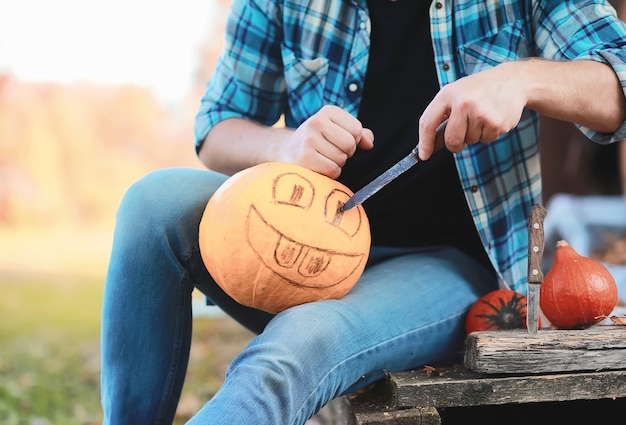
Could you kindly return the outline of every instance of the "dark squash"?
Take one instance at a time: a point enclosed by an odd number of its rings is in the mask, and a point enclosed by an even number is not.
[[[477,331],[481,331],[507,329],[526,329],[527,299],[525,295],[509,289],[498,289],[490,292],[479,298],[470,308],[466,317],[465,328],[467,334]]]

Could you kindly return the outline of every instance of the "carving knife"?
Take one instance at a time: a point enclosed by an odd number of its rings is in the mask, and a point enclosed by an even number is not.
[[[546,211],[544,207],[540,205],[534,205],[531,210],[528,223],[528,231],[529,235],[528,246],[528,261],[527,316],[526,320],[528,333],[533,336],[538,332],[539,312],[539,305],[540,287],[543,280],[543,275],[541,267],[541,263],[544,249],[544,220],[546,215]]]
[[[420,161],[418,154],[418,147],[416,146],[406,157],[402,159],[386,171],[355,193],[339,210],[343,212],[348,210],[360,204],[376,193],[385,186]],[[440,124],[436,131],[434,149],[433,153],[445,146],[444,131],[447,124],[447,120]]]

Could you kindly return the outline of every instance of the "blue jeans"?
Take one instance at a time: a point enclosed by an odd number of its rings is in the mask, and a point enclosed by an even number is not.
[[[105,285],[102,319],[102,401],[106,425],[171,424],[184,382],[191,340],[191,292],[196,287],[235,319],[258,334],[230,365],[221,388],[191,420],[188,424],[261,425],[302,424],[331,399],[350,392],[384,376],[386,371],[396,371],[444,361],[458,361],[463,346],[465,312],[479,296],[497,287],[495,274],[454,248],[444,246],[406,249],[373,247],[370,261],[360,281],[344,299],[311,303],[291,308],[275,316],[237,304],[218,288],[203,265],[198,248],[198,225],[207,200],[227,177],[207,170],[174,168],[153,172],[130,187],[119,208],[110,262]]]

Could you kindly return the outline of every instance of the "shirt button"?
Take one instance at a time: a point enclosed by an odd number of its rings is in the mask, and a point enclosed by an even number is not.
[[[361,30],[365,30],[366,28],[366,23],[362,21],[361,21],[359,25],[359,26]]]
[[[443,68],[446,72],[447,71],[450,69],[450,65],[446,63],[444,65],[443,63]]]
[[[476,185],[472,185],[470,188],[471,192],[474,193],[478,192],[478,186]]]
[[[352,92],[350,93],[355,93],[358,89],[359,88],[357,84],[355,83],[350,83],[348,86],[348,91]]]
[[[444,6],[443,5],[441,2],[437,2],[435,6],[437,10],[438,9],[440,9]]]

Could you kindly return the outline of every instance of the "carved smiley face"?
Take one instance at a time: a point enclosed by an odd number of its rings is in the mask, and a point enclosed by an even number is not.
[[[362,262],[365,253],[346,249],[362,227],[361,212],[357,210],[357,214],[343,214],[339,209],[350,197],[349,193],[338,188],[332,188],[328,193],[317,193],[316,188],[307,178],[298,173],[286,173],[277,176],[272,185],[272,195],[268,205],[258,206],[254,203],[250,206],[245,228],[247,239],[251,248],[265,266],[292,284],[307,287],[328,287],[336,285],[354,273]]]
[[[200,225],[200,247],[202,256],[209,272],[225,292],[242,304],[272,312],[305,302],[342,297],[351,289],[361,275],[368,257],[370,242],[369,222],[362,207],[354,208],[344,213],[339,210],[352,194],[348,188],[333,180],[304,168],[288,164],[270,163],[260,165],[234,175],[218,190],[208,203]]]

